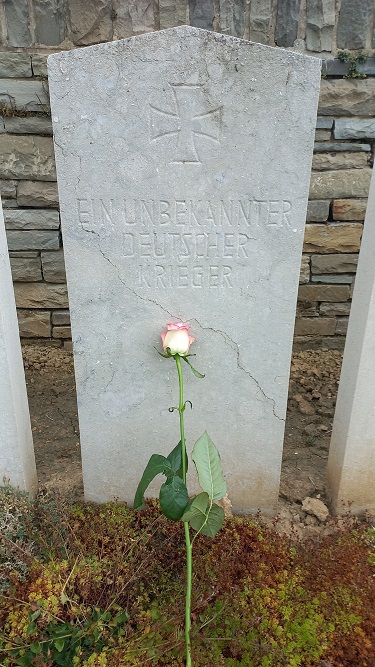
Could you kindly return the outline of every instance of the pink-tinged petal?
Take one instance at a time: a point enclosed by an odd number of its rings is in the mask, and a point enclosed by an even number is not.
[[[196,338],[190,335],[189,336],[189,342],[190,344],[196,341]]]
[[[167,334],[167,332],[165,332],[161,333],[162,344],[163,343],[164,345],[164,341]]]

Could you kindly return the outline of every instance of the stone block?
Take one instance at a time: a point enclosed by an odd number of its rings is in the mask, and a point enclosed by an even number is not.
[[[187,23],[187,8],[188,2],[185,0],[158,0],[160,29],[167,29],[179,25],[183,25]]]
[[[336,253],[338,254],[316,255],[311,256],[311,268],[312,274],[320,274],[355,273],[358,260],[358,254],[350,254]]]
[[[346,335],[347,333],[349,318],[347,317],[339,317],[337,320],[336,328],[335,333],[337,335]]]
[[[374,9],[374,5],[373,0],[362,0],[358,4],[357,0],[342,0],[338,21],[337,30],[337,48],[353,50],[365,48],[369,23]]]
[[[299,301],[312,302],[316,301],[317,302],[323,301],[324,302],[336,302],[347,301],[350,295],[349,286],[345,285],[303,285],[299,287],[298,298]]]
[[[121,39],[142,33],[151,32],[156,29],[155,24],[153,0],[129,0],[125,3],[121,0],[113,0],[113,9],[116,16],[113,21],[114,29],[114,39]]]
[[[342,118],[335,121],[334,136],[337,139],[371,139],[375,138],[375,119]]]
[[[31,112],[41,112],[46,113],[49,109],[49,105],[48,90],[46,82],[34,79],[30,80],[8,79],[2,78],[0,81],[0,102],[7,105],[9,109],[24,110]]]
[[[215,13],[213,0],[189,0],[189,21],[190,25],[200,28],[209,30],[213,30],[213,24]]]
[[[17,181],[9,180],[0,180],[0,194],[2,198],[12,198],[16,197],[17,190],[16,189],[17,185]]]
[[[55,325],[70,325],[70,314],[68,310],[57,310],[52,312],[52,324]]]
[[[66,34],[66,16],[64,3],[59,0],[33,0],[35,16],[35,26],[36,40],[38,44],[50,46],[54,45],[58,45],[63,42]]]
[[[14,281],[21,282],[27,282],[42,281],[41,262],[39,257],[34,258],[12,257],[10,259],[13,282]]]
[[[5,117],[4,120],[6,131],[11,134],[29,134],[52,135],[52,123],[50,118],[42,115],[36,115],[38,116],[16,117]]]
[[[333,117],[319,117],[317,118],[316,127],[318,129],[332,129],[333,125],[334,119]]]
[[[354,253],[359,251],[363,228],[361,224],[351,224],[339,223],[337,224],[321,225],[310,224],[306,225],[304,244],[304,252],[321,253],[336,253],[340,252],[347,253]]]
[[[351,284],[355,276],[348,274],[337,274],[339,275],[331,274],[326,274],[324,275],[313,275],[311,279],[313,283],[330,284]]]
[[[306,43],[306,48],[310,51],[319,52],[326,51],[330,52],[332,49],[332,42],[333,30],[335,23],[335,0],[308,0],[307,5]]]
[[[15,199],[4,199],[3,202],[4,211],[6,209],[12,209],[17,208],[17,203]]]
[[[252,0],[250,7],[250,40],[258,43],[269,44],[270,42],[270,25],[272,17],[272,0]]]
[[[54,326],[52,332],[52,334],[53,338],[58,339],[70,339],[71,337],[71,327],[69,326]]]
[[[235,509],[249,512],[256,507],[272,513],[278,493],[287,390],[306,205],[320,75],[318,60],[184,25],[117,43],[110,43],[50,56],[48,65],[55,134],[64,245],[74,341],[85,491],[87,499],[102,501],[117,494],[131,501],[152,445],[144,426],[152,396],[152,410],[167,417],[153,421],[153,440],[163,444],[173,439],[173,422],[167,412],[175,390],[170,379],[171,368],[161,371],[161,359],[153,348],[159,332],[172,317],[191,322],[198,354],[206,349],[207,383],[194,382],[195,420],[189,427],[189,442],[193,443],[204,425],[219,448],[228,478],[228,492]],[[242,312],[247,312],[251,326],[250,344],[242,345],[249,325]],[[126,102],[125,123],[118,123],[118,114]],[[223,443],[223,433],[232,433],[230,447]],[[118,447],[124,432],[128,434],[125,448]],[[98,114],[105,96],[112,101]],[[158,392],[151,390],[157,380]]]
[[[338,116],[367,116],[371,117],[375,116],[375,106],[373,101],[375,94],[375,78],[369,79],[322,79],[321,83],[319,104],[318,111],[319,115]]]
[[[81,46],[111,41],[113,37],[112,10],[112,4],[111,0],[86,0],[83,2],[80,0],[67,0],[71,27],[70,37],[74,44]]]
[[[68,307],[68,297],[66,285],[58,285],[43,283],[15,283],[14,287],[16,303],[18,308],[34,309],[55,308],[59,309]]]
[[[315,140],[316,142],[327,141],[331,139],[331,131],[327,129],[317,129],[315,133]]]
[[[27,0],[7,0],[4,4],[4,8],[7,25],[8,43],[10,47],[27,47],[31,45],[32,39],[29,27],[30,18],[29,15],[29,8]]]
[[[307,317],[318,317],[319,315],[317,302],[304,302],[302,301],[297,303],[296,314],[296,318]]]
[[[58,252],[42,252],[42,258],[43,276],[45,281],[55,283],[65,283],[66,281],[64,258],[63,250],[61,248]]]
[[[324,317],[318,318],[300,318],[296,319],[295,330],[295,335],[298,336],[325,335],[334,335],[336,327],[336,319],[332,318]]]
[[[325,143],[314,143],[314,152],[362,152],[371,152],[371,145],[369,144],[340,143]]]
[[[337,153],[319,153],[314,155],[313,158],[312,169],[318,171],[338,170],[345,169],[362,169],[369,166],[368,158],[368,154],[364,152],[339,152]]]
[[[31,57],[27,53],[7,52],[0,52],[0,78],[28,77],[32,77],[31,62]]]
[[[19,330],[21,338],[51,338],[51,313],[47,310],[34,310],[18,309],[17,313],[18,317]]]
[[[220,27],[223,34],[231,35],[242,38],[244,36],[245,28],[245,4],[246,0],[219,0],[220,6]]]
[[[365,217],[367,204],[367,199],[335,199],[333,202],[333,219],[339,221],[363,221]]]
[[[308,202],[306,222],[324,222],[328,219],[329,211],[330,201],[322,200],[314,200]]]
[[[69,351],[73,351],[73,345],[72,341],[66,340],[64,340],[63,343],[63,347],[64,349]]]
[[[351,304],[350,302],[337,303],[321,302],[319,310],[321,314],[328,317],[343,316],[348,316],[350,312]]]
[[[18,184],[17,193],[17,203],[19,206],[38,207],[49,207],[54,208],[59,206],[57,184],[53,182],[31,181],[22,181]]]
[[[53,146],[52,138],[48,137],[13,135],[4,134],[0,136],[0,177],[14,179],[28,179],[46,181],[52,181],[56,179]]]
[[[319,172],[312,172],[309,197],[312,199],[328,199],[352,197],[367,197],[371,179],[371,168],[364,168],[359,170],[355,169],[342,170]]]
[[[41,231],[37,230],[35,231],[7,231],[7,237],[9,249],[13,251],[20,250],[33,250],[37,249],[56,250],[60,248],[59,231]]]
[[[25,231],[37,229],[41,230],[48,229],[59,229],[60,224],[58,211],[45,209],[26,209],[16,208],[18,209],[4,211],[4,217],[6,228],[16,230],[25,230]]]
[[[349,68],[349,63],[345,62],[338,58],[323,60],[323,71],[325,75],[330,76],[339,76],[343,77],[348,74]],[[369,76],[375,76],[375,57],[369,57],[365,62],[357,65],[357,69],[359,73]]]
[[[275,43],[279,46],[285,47],[292,46],[297,38],[298,23],[299,15],[300,0],[279,0],[277,4],[277,13],[275,35]]]
[[[0,133],[6,132],[5,131],[5,125],[3,116],[0,116]]]
[[[303,255],[302,257],[299,283],[301,284],[308,283],[310,279],[310,259],[309,255]]]
[[[47,64],[47,58],[49,54],[31,54],[32,72],[34,76],[42,77],[46,78],[48,77]]]

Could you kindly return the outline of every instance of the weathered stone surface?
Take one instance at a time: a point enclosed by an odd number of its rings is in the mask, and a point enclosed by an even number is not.
[[[7,24],[8,42],[10,47],[26,47],[31,45],[32,38],[29,28],[29,13],[27,0],[8,0],[4,3],[4,7]]]
[[[121,0],[113,0],[113,9],[116,16],[113,22],[114,26],[114,39],[120,39],[147,32],[151,32],[155,30],[153,0],[128,0],[126,3]]]
[[[66,281],[64,258],[63,250],[62,249],[56,252],[42,252],[42,261],[43,273],[44,279],[48,282],[61,283],[65,283]]]
[[[331,51],[332,47],[332,42],[333,28],[335,24],[335,0],[309,0],[307,4],[306,46],[308,50],[318,52],[327,51]]]
[[[14,210],[6,210],[4,213],[5,224],[7,229],[27,230],[40,229],[38,230],[49,229],[59,229],[59,212],[46,209],[19,209]]]
[[[331,129],[333,126],[334,118],[332,117],[319,117],[317,118],[316,127],[318,129]]]
[[[367,199],[336,199],[333,203],[333,219],[340,221],[363,221],[365,217],[367,205]]]
[[[323,61],[323,74],[331,76],[344,76],[348,74],[349,68],[349,63],[345,62],[338,58]],[[369,57],[365,62],[357,65],[357,69],[359,73],[364,74],[368,76],[375,76],[375,57]]]
[[[319,225],[310,224],[306,225],[304,245],[304,252],[329,253],[343,252],[350,253],[358,252],[360,245],[361,237],[363,228],[361,224],[353,224],[337,223],[339,224]]]
[[[300,318],[296,319],[295,331],[295,335],[299,336],[320,335],[334,335],[336,326],[336,318],[320,318],[314,317],[312,318]]]
[[[370,18],[374,10],[374,5],[373,0],[363,0],[359,3],[355,0],[342,0],[338,21],[337,32],[337,44],[338,48],[347,49],[361,49],[365,47]]]
[[[152,445],[144,426],[152,396],[152,410],[167,417],[154,422],[154,439],[164,444],[173,436],[174,425],[167,412],[174,390],[152,345],[170,317],[190,321],[197,338],[197,350],[206,349],[206,364],[212,369],[205,387],[196,382],[195,420],[189,434],[192,443],[201,432],[202,421],[220,450],[234,508],[248,512],[259,507],[272,512],[278,491],[290,359],[312,145],[316,118],[315,97],[320,85],[320,67],[316,59],[189,27],[179,27],[115,43],[50,56],[49,75],[54,124],[66,268],[69,281],[86,498],[101,500],[117,495],[131,500]],[[246,309],[253,327],[247,345],[241,344],[249,328],[241,314]],[[232,435],[229,448],[223,441],[223,429]],[[111,104],[102,106],[103,87]],[[241,239],[246,252],[235,250]],[[202,258],[201,242],[208,243]],[[127,443],[119,447],[126,431]],[[150,386],[158,381],[157,394]],[[156,239],[157,250],[148,245]],[[125,121],[119,124],[119,109]]]
[[[250,7],[250,37],[251,41],[265,44],[269,44],[270,38],[270,24],[272,16],[272,0],[252,0]]]
[[[26,389],[15,304],[5,231],[1,213],[1,202],[0,205],[0,376],[1,380],[0,385],[0,484],[10,484],[33,494],[37,488],[37,481],[31,429]]]
[[[336,253],[338,254],[316,255],[311,256],[311,270],[313,274],[319,274],[326,273],[324,274],[348,273],[355,272],[358,260],[358,254],[350,254]]]
[[[314,143],[314,152],[367,152],[371,152],[371,144],[339,143],[325,143]]]
[[[21,338],[49,338],[51,335],[51,316],[50,311],[40,310],[29,310],[19,309],[17,313],[18,317],[19,330]]]
[[[32,77],[31,62],[31,57],[27,53],[1,52],[0,55],[0,78],[15,77]]]
[[[317,142],[329,140],[331,139],[331,131],[326,129],[317,129],[315,133],[315,141]]]
[[[299,287],[298,298],[299,301],[312,302],[316,301],[333,302],[348,301],[350,292],[348,285],[303,285]]]
[[[34,309],[49,308],[64,308],[68,307],[68,297],[66,285],[58,285],[43,283],[15,283],[14,287],[16,302],[18,308]]]
[[[306,222],[324,222],[328,219],[329,211],[330,201],[322,200],[314,200],[308,202]]]
[[[58,327],[53,327],[53,338],[60,339],[70,339],[71,337],[71,327],[69,326],[56,326]]]
[[[68,310],[57,310],[52,313],[52,324],[55,325],[70,325],[70,315]]]
[[[242,38],[244,36],[245,28],[245,4],[246,0],[219,0],[220,6],[220,22],[221,32],[228,35],[231,35]]]
[[[189,0],[189,21],[190,25],[200,28],[209,30],[213,30],[213,22],[215,14],[214,5],[213,0]]]
[[[375,237],[375,179],[373,178],[371,187],[357,272],[337,400],[327,470],[330,495],[335,513],[347,513],[349,507],[351,512],[362,514],[366,511],[375,514],[375,499],[374,490],[375,468],[374,446],[375,438],[375,385],[373,380],[375,376],[375,264],[374,259]]]
[[[0,116],[0,133],[5,132],[5,127],[4,120],[3,116]]]
[[[17,208],[17,203],[15,199],[4,199],[3,202],[4,209]]]
[[[47,60],[48,54],[31,54],[32,71],[34,76],[39,76],[47,78],[48,74],[47,67]]]
[[[356,152],[339,152],[334,154],[328,153],[320,153],[313,156],[312,168],[317,171],[322,171],[346,169],[362,169],[369,166],[368,159],[368,155],[364,152],[354,153]]]
[[[32,112],[44,112],[49,109],[49,103],[47,86],[46,82],[37,80],[28,80],[6,79],[2,78],[0,81],[0,101],[6,104],[10,109],[25,110]]]
[[[12,257],[10,259],[13,281],[25,282],[42,281],[41,262],[39,257],[34,258]]]
[[[16,231],[8,230],[7,235],[9,250],[24,250],[45,249],[50,250],[59,249],[60,245],[59,240],[59,231]]]
[[[327,519],[329,515],[329,511],[326,505],[318,498],[306,497],[303,501],[302,506],[302,510],[307,513],[315,516],[319,521],[323,522]]]
[[[6,131],[11,134],[29,134],[52,135],[52,124],[51,119],[45,116],[38,115],[34,117],[30,116],[24,117],[6,117],[4,120]]]
[[[22,181],[18,184],[17,191],[17,202],[19,206],[46,207],[56,208],[59,204],[58,195],[57,184],[53,182],[31,181]]]
[[[339,119],[335,121],[334,136],[337,139],[352,139],[375,138],[375,119],[366,119],[346,118],[344,119]]]
[[[187,6],[188,4],[186,0],[159,0],[158,4],[159,6],[159,13],[160,29],[165,29],[180,25],[185,25],[187,22]]]
[[[0,194],[2,198],[12,198],[16,196],[16,193],[17,181],[7,180],[1,180],[0,183]]]
[[[347,274],[337,274],[339,275],[331,274],[324,275],[313,275],[311,279],[313,283],[339,284],[351,284],[353,280],[354,276]]]
[[[354,169],[320,172],[312,172],[309,197],[312,199],[328,199],[350,197],[367,197],[371,179],[371,169],[365,168],[360,170]]]
[[[346,335],[347,333],[349,318],[342,317],[337,319],[337,321],[335,333],[337,335]]]
[[[310,278],[310,257],[307,255],[303,255],[302,257],[299,283],[301,284],[308,283]]]
[[[66,28],[66,22],[64,8],[64,4],[57,0],[34,0],[34,6],[36,26],[36,39],[39,44],[51,46],[52,45],[58,45],[65,40]]]
[[[375,107],[374,103],[375,89],[375,78],[369,78],[367,79],[322,79],[321,84],[318,113],[322,115],[335,116],[375,116]]]
[[[350,302],[336,303],[329,303],[321,302],[319,310],[321,314],[329,317],[349,315],[351,306]]]
[[[47,137],[43,137],[27,135],[25,136],[17,135],[11,136],[4,134],[0,136],[0,178],[31,179],[49,181],[56,179],[52,138]]]
[[[277,13],[275,37],[275,43],[279,46],[287,47],[288,46],[292,46],[297,37],[300,0],[279,0],[277,4]]]
[[[69,11],[71,27],[71,31],[70,36],[74,44],[83,46],[111,40],[113,36],[113,27],[111,15],[112,9],[112,4],[111,0],[86,0],[83,2],[80,0],[67,0]]]

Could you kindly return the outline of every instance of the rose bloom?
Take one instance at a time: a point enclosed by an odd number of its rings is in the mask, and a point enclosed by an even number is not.
[[[180,356],[184,356],[188,354],[191,343],[195,341],[196,339],[188,333],[190,326],[179,322],[175,323],[171,323],[167,324],[167,330],[161,334],[162,342],[164,351],[167,352],[167,348],[169,348],[171,354],[174,355],[179,354]]]

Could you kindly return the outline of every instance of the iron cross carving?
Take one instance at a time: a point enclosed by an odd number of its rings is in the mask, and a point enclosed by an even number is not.
[[[171,162],[177,164],[198,164],[202,163],[201,155],[200,138],[204,138],[220,144],[220,138],[222,114],[222,106],[206,111],[202,111],[208,106],[202,90],[203,85],[175,84],[170,84],[176,109],[162,109],[150,104],[150,140],[155,141],[174,134],[177,138],[175,155]]]

